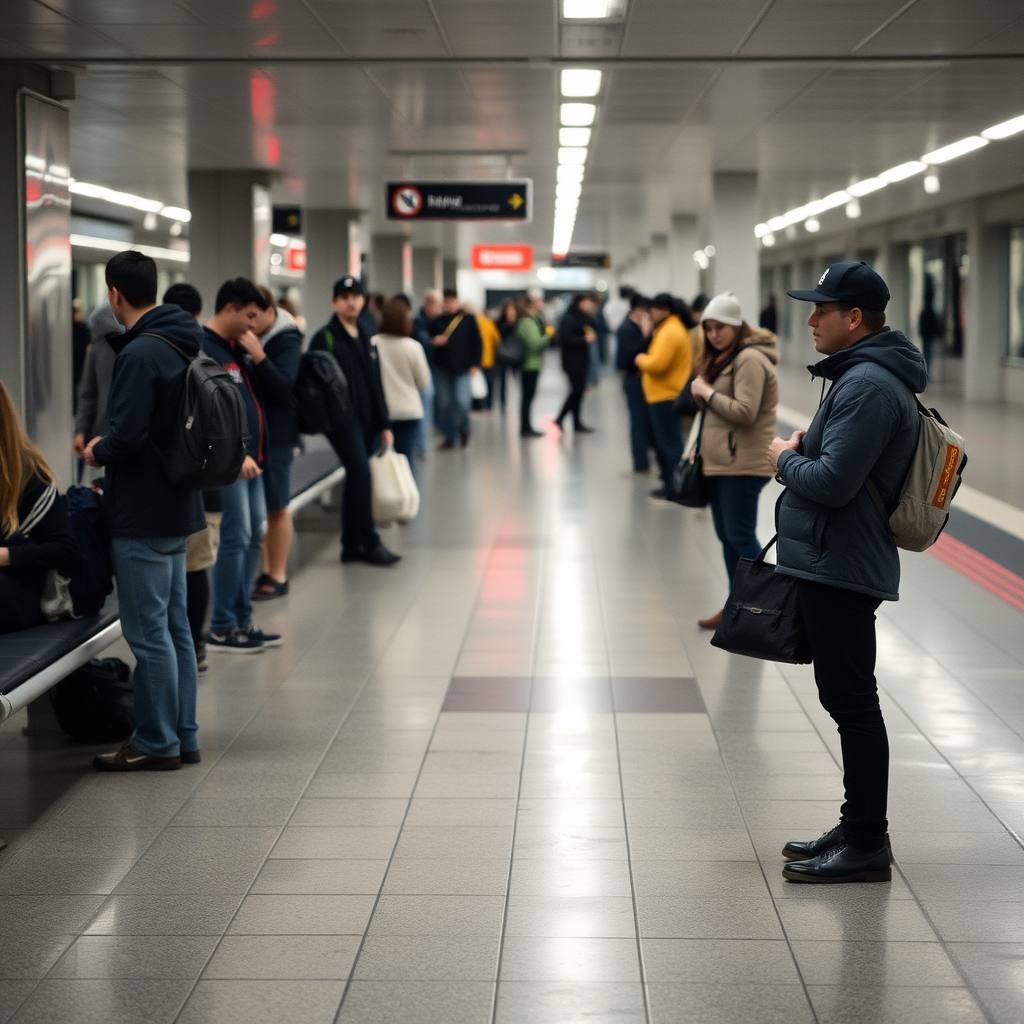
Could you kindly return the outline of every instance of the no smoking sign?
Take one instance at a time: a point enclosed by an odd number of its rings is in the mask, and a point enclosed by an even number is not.
[[[412,186],[403,186],[394,190],[392,197],[392,208],[399,217],[415,217],[423,210],[423,195],[419,188]]]

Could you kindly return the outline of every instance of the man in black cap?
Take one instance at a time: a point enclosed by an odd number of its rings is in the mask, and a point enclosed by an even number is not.
[[[812,375],[832,383],[808,429],[773,441],[768,452],[786,489],[777,509],[777,571],[798,578],[800,612],[813,654],[814,674],[822,705],[837,724],[843,756],[845,797],[839,824],[816,840],[786,843],[784,877],[793,882],[870,882],[891,880],[891,854],[886,816],[889,748],[874,675],[876,649],[875,612],[882,600],[897,600],[900,572],[898,552],[878,503],[894,506],[918,441],[919,419],[914,395],[923,391],[928,378],[921,352],[901,333],[884,326],[889,292],[882,278],[863,262],[845,261],[828,266],[813,289],[787,292],[793,298],[815,304],[808,319],[816,349],[826,357],[809,368]]]
[[[341,518],[342,562],[362,561],[377,566],[391,566],[401,558],[386,548],[375,529],[372,516],[372,487],[368,460],[371,454],[392,443],[388,411],[382,385],[377,350],[358,322],[365,302],[365,291],[362,282],[353,276],[345,276],[334,283],[333,294],[335,314],[327,324],[316,333],[310,343],[310,350],[325,350],[333,354],[348,383],[353,407],[353,422],[343,431],[328,438],[346,470]]]

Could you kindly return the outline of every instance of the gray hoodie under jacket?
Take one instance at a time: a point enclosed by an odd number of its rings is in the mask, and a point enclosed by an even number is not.
[[[833,382],[806,433],[800,451],[784,451],[779,461],[779,478],[787,487],[776,508],[778,572],[886,600],[897,600],[900,580],[899,556],[886,521],[864,485],[871,478],[888,508],[894,506],[919,438],[919,418],[914,396],[926,389],[927,373],[922,354],[901,332],[885,328],[808,368],[813,376]]]

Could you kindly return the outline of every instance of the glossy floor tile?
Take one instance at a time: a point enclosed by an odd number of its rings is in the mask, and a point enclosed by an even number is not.
[[[1004,1022],[1024,1020],[1024,636],[1020,617],[930,555],[904,556],[902,601],[879,609],[878,678],[892,746],[890,832],[897,865],[891,884],[841,887],[794,886],[781,879],[781,847],[789,838],[812,838],[835,823],[843,793],[838,737],[817,699],[811,669],[732,658],[710,647],[695,619],[721,606],[727,584],[709,514],[649,500],[653,480],[629,479],[624,401],[611,377],[586,397],[597,435],[519,442],[512,413],[477,416],[468,450],[431,454],[423,465],[420,519],[385,537],[405,557],[394,571],[338,564],[334,514],[303,514],[290,595],[258,607],[260,626],[284,633],[285,646],[254,659],[218,659],[200,685],[203,764],[160,776],[98,777],[89,768],[91,752],[50,736],[22,737],[23,714],[0,728],[0,952],[0,1022],[127,1021],[304,1024],[660,1024]],[[560,402],[562,381],[553,363],[538,397],[540,425]],[[773,482],[762,501],[760,531],[770,536]]]

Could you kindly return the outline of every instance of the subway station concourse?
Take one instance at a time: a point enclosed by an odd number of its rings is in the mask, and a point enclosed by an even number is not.
[[[2,0],[0,30],[0,378],[60,489],[93,479],[76,455],[74,328],[107,306],[106,261],[131,248],[154,260],[160,292],[181,281],[197,286],[209,317],[221,282],[243,275],[284,301],[310,339],[332,315],[332,285],[347,275],[383,298],[449,290],[469,320],[524,299],[554,341],[573,295],[590,295],[604,325],[589,354],[582,431],[555,420],[568,388],[558,347],[542,352],[530,437],[519,434],[523,372],[490,370],[464,445],[423,431],[418,516],[379,530],[400,564],[339,563],[338,517],[349,475],[322,438],[307,436],[292,466],[287,594],[253,605],[257,627],[283,640],[246,658],[211,650],[197,690],[201,761],[173,771],[96,772],[92,758],[117,746],[66,736],[52,696],[93,657],[133,659],[112,595],[100,617],[0,632],[0,1024],[1024,1024],[1024,6],[1015,0]],[[724,605],[730,589],[712,511],[652,498],[658,471],[636,472],[615,337],[631,292],[693,299],[732,291],[747,321],[777,335],[775,434],[807,429],[823,397],[808,306],[785,293],[820,286],[831,263],[864,260],[888,285],[887,322],[928,360],[924,401],[964,437],[969,459],[945,531],[926,552],[901,551],[899,599],[878,606],[876,679],[890,747],[888,805],[891,881],[806,885],[784,879],[782,847],[835,827],[843,798],[843,753],[835,724],[818,699],[814,667],[726,654],[697,622]],[[783,482],[769,477],[756,508],[758,544],[771,539]]]

